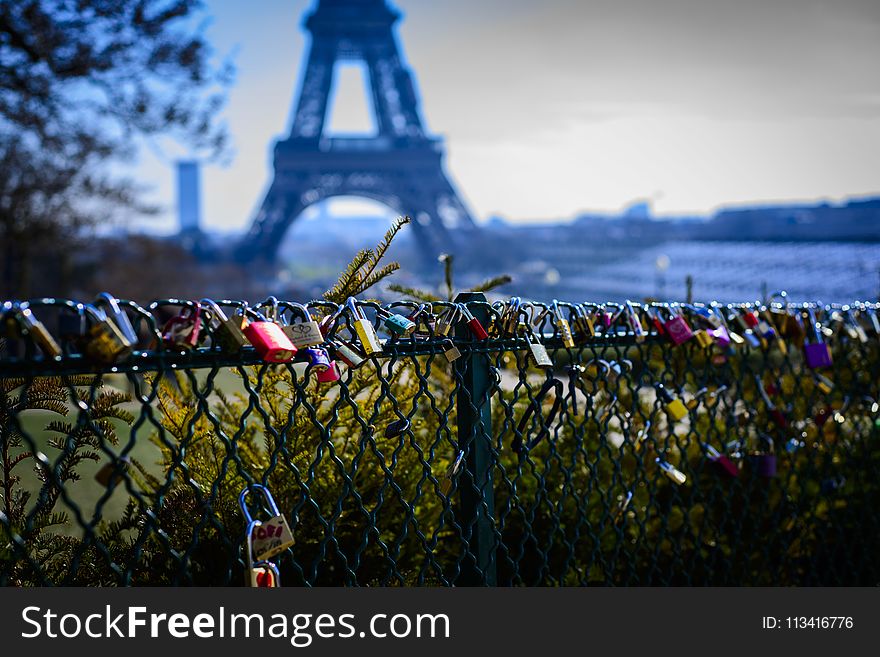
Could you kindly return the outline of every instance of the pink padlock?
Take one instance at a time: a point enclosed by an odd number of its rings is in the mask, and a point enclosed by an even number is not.
[[[341,375],[338,367],[335,361],[330,361],[330,366],[324,370],[316,372],[316,378],[318,382],[325,383],[330,383],[338,381]]]
[[[694,335],[693,331],[685,319],[684,316],[674,311],[670,310],[671,314],[670,319],[665,322],[664,327],[666,332],[670,339],[675,345],[679,345],[691,339]]]

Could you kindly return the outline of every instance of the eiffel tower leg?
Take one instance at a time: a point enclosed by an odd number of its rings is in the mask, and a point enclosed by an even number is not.
[[[319,41],[311,45],[299,100],[294,116],[291,137],[316,140],[321,137],[325,123],[328,100],[334,69],[335,55],[332,49],[325,42]]]
[[[285,233],[292,222],[306,207],[302,202],[302,194],[298,192],[281,192],[273,183],[266,195],[258,215],[246,237],[241,243],[236,255],[236,259],[241,262],[253,262],[258,260],[269,262],[274,260]]]

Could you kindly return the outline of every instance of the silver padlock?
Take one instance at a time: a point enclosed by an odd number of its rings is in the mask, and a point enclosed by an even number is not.
[[[268,520],[258,522],[248,539],[252,549],[252,557],[258,561],[264,561],[286,550],[294,544],[294,539],[286,520],[279,510],[271,494],[266,487],[259,484],[251,484],[242,490],[239,500],[243,514],[249,526],[255,522],[247,509],[247,497],[249,492],[257,492],[261,493],[271,515]]]

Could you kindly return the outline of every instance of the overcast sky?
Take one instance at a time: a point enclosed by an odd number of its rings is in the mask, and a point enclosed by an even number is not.
[[[403,53],[414,72],[428,129],[447,138],[447,170],[479,220],[496,213],[512,220],[568,218],[583,210],[617,210],[638,197],[652,198],[658,214],[703,213],[721,205],[762,201],[845,197],[880,191],[880,0],[398,0],[393,4],[405,14],[397,30]],[[271,178],[271,142],[287,133],[307,40],[299,25],[312,0],[205,0],[213,21],[207,33],[221,53],[234,52],[238,73],[225,114],[236,149],[228,167],[208,166],[203,172],[203,218],[210,228],[242,228],[249,222]],[[365,125],[357,69],[347,69],[343,75],[330,125],[351,130]],[[173,172],[168,161],[146,153],[137,174],[155,187],[154,198],[173,209]]]

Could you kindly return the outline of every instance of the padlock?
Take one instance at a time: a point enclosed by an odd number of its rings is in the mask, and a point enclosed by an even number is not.
[[[531,354],[537,367],[551,369],[553,368],[553,363],[545,346],[541,344],[536,334],[532,330],[530,325],[526,333],[526,337]]]
[[[823,394],[827,395],[831,393],[835,387],[833,381],[822,375],[817,372],[813,372],[813,377],[817,387]]]
[[[84,306],[82,303],[77,303],[73,306],[68,306],[63,308],[59,314],[57,323],[58,331],[57,333],[62,343],[62,347],[70,351],[81,351],[83,343],[88,331],[88,324]]]
[[[693,336],[698,344],[704,349],[712,346],[715,342],[711,334],[705,329],[699,329],[693,332]]]
[[[651,427],[652,425],[650,420],[646,420],[644,426],[638,431],[634,440],[634,446],[637,451],[640,451],[646,443],[646,439],[651,435]]]
[[[38,320],[27,303],[24,303],[20,305],[17,317],[20,327],[22,336],[29,339],[38,347],[45,358],[52,359],[57,359],[62,357],[64,353],[60,346],[42,322]]]
[[[263,361],[273,363],[291,362],[297,352],[296,346],[292,343],[279,324],[273,322],[254,310],[249,310],[257,319],[249,323],[243,330],[244,335],[255,349],[257,353]]]
[[[615,521],[619,521],[621,518],[625,517],[626,510],[627,510],[633,498],[633,492],[630,490],[620,497],[618,503],[615,514]]]
[[[761,311],[761,315],[758,319],[758,324],[753,329],[760,337],[769,342],[777,339],[778,338],[776,330],[764,316],[767,311]]]
[[[133,349],[133,345],[123,334],[115,323],[111,321],[103,310],[91,305],[86,305],[84,309],[89,318],[91,323],[84,341],[83,349],[86,357],[101,364],[108,365],[119,362],[131,356]]]
[[[352,316],[354,328],[359,339],[362,347],[367,356],[382,352],[383,348],[374,327],[367,319],[358,305],[355,297],[349,297],[346,302],[346,306]]]
[[[389,423],[387,426],[384,433],[385,438],[393,438],[401,435],[410,428],[410,421],[406,418],[402,418]]]
[[[762,478],[774,478],[777,473],[777,458],[774,449],[774,443],[773,439],[765,434],[762,434],[759,439],[760,444],[758,450],[750,453],[750,460],[755,473]]]
[[[636,342],[640,343],[645,341],[647,334],[631,301],[625,300],[625,308],[626,306],[625,314],[629,327],[632,329]]]
[[[464,460],[464,451],[459,450],[454,460],[447,469],[444,475],[443,481],[441,485],[441,491],[444,496],[448,496],[454,480],[460,471]]]
[[[738,477],[739,473],[738,467],[730,459],[726,454],[723,454],[707,443],[702,443],[711,463],[722,473],[730,477]]]
[[[748,330],[743,331],[742,336],[744,338],[744,342],[752,348],[756,349],[761,348],[762,344],[760,338],[750,329],[746,329]]]
[[[564,387],[563,382],[549,375],[539,391],[527,406],[517,426],[511,446],[514,452],[521,455],[535,448],[545,436],[549,436],[556,417],[561,408],[564,396]],[[554,400],[550,410],[540,423],[540,428],[536,435],[529,440],[530,432],[527,428],[531,415],[536,412],[541,413],[544,400],[552,390],[554,394]]]
[[[341,373],[338,366],[335,361],[330,361],[330,367],[323,371],[318,371],[316,374],[316,380],[320,383],[333,383],[340,380],[341,377]]]
[[[274,563],[266,561],[254,563],[249,569],[249,578],[246,583],[251,587],[264,588],[275,588],[281,586],[280,579],[280,573],[277,567]]]
[[[342,340],[341,338],[335,337],[329,342],[333,350],[335,357],[343,362],[352,369],[357,369],[367,362],[365,356],[361,354],[355,346]]]
[[[446,338],[441,345],[444,350],[443,353],[446,358],[449,362],[453,362],[461,357],[461,352],[457,347],[452,340]]]
[[[779,409],[775,405],[770,398],[767,391],[764,386],[762,379],[760,375],[755,375],[755,379],[758,392],[764,402],[767,409],[768,413],[775,423],[781,428],[787,428],[788,424],[788,420],[784,413]]]
[[[575,310],[576,325],[579,333],[583,338],[588,339],[596,336],[595,325],[592,317],[592,313],[587,311],[585,306],[581,304],[577,304],[574,306]]]
[[[198,301],[192,307],[186,305],[178,314],[167,321],[162,330],[163,343],[172,348],[176,347],[189,350],[195,348],[198,344],[202,326],[201,313],[201,305]]]
[[[663,320],[661,316],[659,308],[652,306],[645,306],[645,313],[651,324],[659,335],[664,336],[666,333]]]
[[[874,333],[874,335],[880,337],[880,308],[876,308],[870,309],[866,308],[865,312],[870,320]]]
[[[104,310],[106,315],[111,321],[115,323],[121,333],[133,348],[138,342],[138,337],[125,311],[120,307],[117,299],[108,293],[105,292],[98,295],[93,303],[93,306]]]
[[[344,311],[344,306],[332,303],[332,302],[313,301],[306,305],[309,307],[317,306],[319,307],[324,306],[332,309],[325,314],[319,322],[320,331],[324,339],[334,335],[338,327],[338,321]]]
[[[722,318],[715,307],[711,307],[691,305],[687,305],[686,307],[702,320],[708,324],[713,328],[717,328],[723,325],[723,321]]]
[[[416,323],[401,314],[393,313],[386,309],[381,307],[377,309],[377,315],[383,322],[384,327],[390,333],[399,336],[408,336],[413,334],[416,328]]]
[[[732,341],[732,337],[726,326],[720,326],[716,328],[708,331],[708,335],[721,347],[728,347]]]
[[[812,307],[809,307],[807,311],[812,330],[812,336],[813,342],[804,344],[805,359],[808,366],[812,369],[820,369],[832,366],[832,356],[828,345],[824,342],[820,325],[817,321]]]
[[[257,520],[251,520],[247,526],[245,539],[246,543],[246,562],[245,585],[258,588],[269,588],[280,587],[280,573],[277,567],[273,562],[266,560],[254,560],[253,539],[262,523]]]
[[[516,336],[519,334],[520,322],[520,316],[523,312],[522,307],[522,300],[518,297],[512,297],[507,303],[500,320],[498,333],[502,336]]]
[[[204,310],[205,324],[211,337],[212,344],[216,344],[223,353],[233,354],[239,352],[242,347],[249,342],[242,329],[249,323],[242,307],[242,312],[234,312],[232,316],[228,316],[216,302],[210,299],[201,299],[200,303]]]
[[[301,356],[305,356],[311,367],[317,375],[330,369],[331,365],[331,361],[328,352],[321,348],[306,348],[298,350]]]
[[[677,485],[682,485],[686,483],[687,479],[686,475],[669,463],[656,456],[655,461],[661,469],[664,475],[666,476]]]
[[[305,305],[297,303],[289,303],[288,305],[294,312],[294,316],[289,323],[282,325],[282,329],[294,345],[299,349],[321,345],[325,340],[318,322],[312,318],[309,310]],[[297,322],[295,317],[298,314],[303,321]]]
[[[452,307],[448,308],[438,317],[434,327],[435,335],[443,337],[448,336],[453,326],[458,323],[461,311],[457,305]]]
[[[688,415],[688,410],[682,401],[674,396],[660,383],[656,383],[654,386],[666,412],[676,421],[679,421]]]
[[[487,340],[489,336],[487,332],[480,322],[471,312],[465,303],[458,304],[460,315],[466,323],[473,336],[478,340]]]
[[[253,525],[253,531],[250,531],[248,539],[252,558],[256,561],[268,560],[286,550],[294,544],[293,536],[285,518],[280,512],[270,492],[265,486],[258,484],[250,484],[243,489],[239,498],[239,504],[249,528]],[[266,507],[272,517],[263,521],[255,521],[251,516],[247,506],[247,496],[252,492],[261,494]]]
[[[759,320],[756,314],[752,311],[746,308],[743,308],[738,316],[739,321],[744,330],[753,329],[758,326]]]
[[[856,309],[849,309],[846,314],[846,318],[854,333],[856,338],[860,343],[864,344],[868,343],[869,339],[867,333],[856,315]]]
[[[664,322],[664,330],[670,339],[676,346],[680,345],[694,337],[694,333],[684,317],[680,312],[676,312],[669,308],[670,318]]]
[[[552,312],[555,320],[554,322],[564,347],[570,349],[575,348],[575,342],[571,327],[567,319],[562,314],[558,301],[555,298],[552,302]]]

